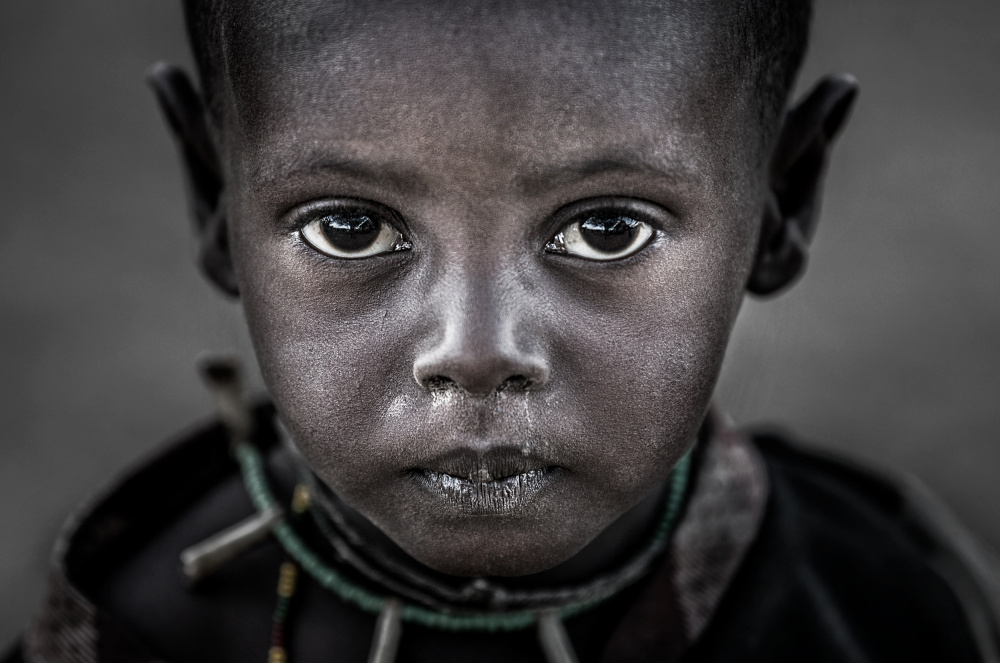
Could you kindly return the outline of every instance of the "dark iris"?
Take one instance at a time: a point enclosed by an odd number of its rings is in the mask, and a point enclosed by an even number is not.
[[[594,248],[604,252],[613,253],[623,250],[630,246],[639,231],[640,221],[624,216],[616,216],[614,217],[591,217],[580,223],[580,233],[584,240]]]
[[[323,234],[332,245],[345,252],[362,250],[372,245],[380,233],[381,224],[367,215],[361,214],[348,215],[332,214],[322,218],[320,224]]]

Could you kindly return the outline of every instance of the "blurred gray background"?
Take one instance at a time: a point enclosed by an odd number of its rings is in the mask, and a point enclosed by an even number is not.
[[[917,474],[946,500],[969,526],[997,549],[1000,543],[1000,178],[1000,3],[995,0],[819,0],[811,53],[801,81],[807,84],[826,71],[852,71],[863,83],[860,103],[835,157],[809,274],[795,290],[774,302],[749,302],[740,319],[719,389],[719,401],[738,423],[778,422],[810,443],[866,462]],[[178,0],[10,0],[0,4],[0,393],[0,647],[15,636],[40,600],[50,545],[71,508],[152,446],[210,412],[209,400],[196,378],[193,362],[202,349],[236,349],[250,353],[237,306],[216,295],[197,275],[175,156],[142,78],[146,66],[160,58],[188,64]]]

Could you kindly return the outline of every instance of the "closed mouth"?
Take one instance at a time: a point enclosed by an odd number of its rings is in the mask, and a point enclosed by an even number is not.
[[[464,449],[447,454],[411,470],[411,475],[424,487],[460,511],[472,515],[493,515],[509,513],[530,502],[538,492],[556,478],[560,469],[516,448],[500,447],[483,452]]]
[[[459,510],[471,515],[497,515],[509,513],[530,502],[540,490],[550,483],[558,473],[558,467],[543,467],[522,472],[499,478],[490,478],[486,479],[455,476],[451,474],[425,469],[417,470],[414,475],[420,483]]]

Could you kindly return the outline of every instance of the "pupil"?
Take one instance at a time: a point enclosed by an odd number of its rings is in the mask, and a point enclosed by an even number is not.
[[[356,251],[364,249],[372,245],[380,233],[380,224],[367,215],[330,215],[322,218],[320,225],[323,233],[327,240],[337,248],[344,251]]]
[[[610,218],[590,217],[580,224],[580,233],[584,240],[594,248],[609,253],[617,252],[629,247],[638,232],[639,222],[628,217],[614,217]]]

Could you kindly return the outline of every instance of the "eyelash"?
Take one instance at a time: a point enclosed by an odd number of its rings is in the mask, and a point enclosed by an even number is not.
[[[656,216],[667,213],[659,206],[642,200],[612,198],[577,201],[553,214],[553,226],[559,229],[544,246],[545,252],[596,262],[608,262],[626,259],[646,248],[660,233]],[[292,216],[293,234],[313,251],[333,259],[346,260],[360,260],[412,249],[401,217],[393,210],[373,202],[354,199],[343,199],[307,206]]]
[[[575,202],[562,208],[553,215],[553,226],[559,229],[545,247],[546,252],[596,262],[610,262],[624,260],[643,251],[658,237],[662,235],[663,228],[672,222],[673,216],[660,205],[642,199],[619,197],[602,197]],[[601,239],[593,236],[593,232],[598,227],[608,228],[608,221],[615,227],[621,222],[634,233],[620,239],[628,240],[616,250],[601,250],[584,237],[583,227],[591,222],[591,239]],[[614,239],[615,233],[605,231],[604,239]],[[618,228],[620,234],[625,229]]]
[[[401,228],[402,221],[393,210],[369,201],[343,199],[336,202],[330,202],[308,207],[295,215],[294,234],[309,248],[329,258],[344,260],[360,260],[411,249],[412,245]],[[335,246],[337,240],[354,246]]]

